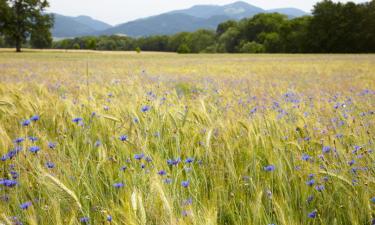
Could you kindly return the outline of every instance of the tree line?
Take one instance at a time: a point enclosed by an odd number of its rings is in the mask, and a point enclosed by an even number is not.
[[[375,52],[375,0],[369,2],[357,4],[352,2],[344,3],[336,3],[330,0],[323,0],[314,6],[312,15],[291,19],[284,15],[276,13],[270,13],[258,14],[251,18],[246,18],[239,21],[231,20],[219,24],[216,30],[200,30],[193,32],[184,32],[173,35],[159,35],[136,38],[121,36],[82,37],[57,41],[53,42],[41,37],[33,38],[33,29],[30,33],[31,38],[28,44],[32,47],[40,47],[60,49],[81,49],[123,51],[158,51],[188,53],[366,53]],[[48,18],[44,18],[41,28],[42,32],[34,32],[42,36],[45,32],[45,27],[49,26]],[[0,39],[0,45],[6,45],[8,41]],[[39,39],[38,46],[34,41]],[[9,37],[6,32],[4,37]]]

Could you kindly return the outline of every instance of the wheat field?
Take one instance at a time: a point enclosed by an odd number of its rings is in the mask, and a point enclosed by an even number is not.
[[[2,50],[0,59],[0,224],[51,224],[208,225],[314,225],[371,225],[375,220],[375,55],[182,55],[162,53],[132,53],[28,51],[20,54]]]

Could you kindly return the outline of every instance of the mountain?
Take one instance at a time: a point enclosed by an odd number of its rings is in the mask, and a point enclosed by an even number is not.
[[[307,15],[307,13],[295,8],[284,8],[268,10],[265,10],[242,1],[238,1],[231,4],[223,5],[197,5],[187,9],[177,10],[169,12],[159,15],[141,19],[121,24],[103,31],[95,33],[98,35],[105,35],[118,34],[131,36],[135,37],[142,36],[159,35],[163,34],[167,35],[185,31],[194,31],[200,29],[216,29],[217,25],[229,19],[239,20],[247,17],[251,17],[259,13],[276,12],[284,14],[292,18]]]
[[[184,31],[190,32],[191,31],[195,31],[202,28],[209,29],[216,29],[217,25],[222,22],[230,19],[229,17],[220,15],[221,16],[214,16],[207,19],[201,18],[196,17],[185,14],[181,14],[177,13],[173,14],[167,14],[162,14],[158,16],[155,16],[126,23],[117,26],[98,33],[96,33],[100,35],[123,34],[129,36],[137,37],[141,36],[160,35],[164,35],[173,34]]]
[[[177,10],[158,15],[140,19],[121,24],[113,27],[105,23],[98,21],[86,16],[72,17],[67,17],[56,14],[55,25],[53,31],[53,37],[73,37],[87,35],[125,35],[134,37],[156,35],[167,35],[185,31],[188,32],[195,31],[199,29],[216,29],[217,25],[227,20],[231,19],[238,20],[256,15],[260,13],[270,13],[277,12],[286,15],[291,18],[307,15],[304,11],[294,8],[283,8],[267,10],[260,8],[242,1],[238,1],[231,4],[223,5],[197,5],[187,9]]]
[[[172,14],[179,13],[201,18],[209,18],[213,16],[222,15],[229,17],[232,19],[241,19],[246,17],[250,17],[256,14],[261,13],[266,11],[261,8],[257,7],[241,1],[239,1],[234,3],[221,6],[215,5],[200,5],[194,6],[188,9],[178,10],[170,12],[168,13]]]
[[[58,38],[74,37],[86,35],[95,33],[104,30],[111,28],[112,26],[103,22],[93,19],[90,17],[86,16],[70,17],[57,14],[53,14],[55,22],[53,27],[52,32],[53,37]]]
[[[287,15],[291,18],[299,17],[304,16],[309,14],[299,9],[295,8],[279,8],[277,9],[266,10],[267,13],[273,13],[277,12],[278,13]]]

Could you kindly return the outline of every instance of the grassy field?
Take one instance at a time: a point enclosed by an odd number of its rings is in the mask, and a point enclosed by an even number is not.
[[[24,53],[0,52],[0,180],[0,224],[76,224],[183,225],[187,224],[206,225],[291,225],[308,224],[337,225],[370,225],[375,217],[375,71],[375,55],[197,55],[71,52],[28,52]]]

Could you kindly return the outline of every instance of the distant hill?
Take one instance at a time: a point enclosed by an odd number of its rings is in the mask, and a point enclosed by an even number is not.
[[[170,12],[168,13],[173,14],[177,13],[180,14],[185,14],[196,17],[203,18],[209,18],[213,16],[217,16],[219,15],[228,17],[232,19],[240,19],[253,16],[259,13],[266,12],[261,8],[257,7],[241,1],[239,1],[234,3],[226,5],[221,6],[215,5],[200,5],[194,6],[188,9],[179,10]]]
[[[72,17],[61,16],[56,14],[55,25],[53,32],[53,37],[73,37],[87,35],[125,35],[134,37],[166,34],[167,35],[185,31],[189,32],[201,29],[216,29],[217,25],[227,20],[232,19],[239,20],[243,18],[250,17],[260,13],[271,13],[276,12],[287,15],[291,18],[307,15],[307,13],[299,9],[293,8],[284,8],[265,10],[242,1],[238,1],[231,4],[223,5],[197,5],[187,9],[177,10],[154,16],[140,19],[128,22],[112,27],[105,23],[86,16]]]
[[[52,30],[52,34],[54,38],[74,37],[86,35],[95,33],[112,27],[112,26],[101,21],[95,20],[90,17],[86,16],[70,17],[57,14],[53,14],[55,21],[54,26]]]
[[[172,34],[183,31],[193,31],[204,28],[207,29],[216,29],[217,25],[223,21],[230,19],[229,17],[223,16],[214,16],[208,19],[200,18],[184,14],[179,14],[164,14],[156,16],[125,23],[98,33],[97,34],[101,35],[122,34],[135,37],[143,36],[158,35],[165,35]]]
[[[300,17],[309,14],[299,9],[295,8],[279,8],[277,9],[266,10],[267,13],[273,13],[277,12],[278,13],[287,15],[291,18]]]

